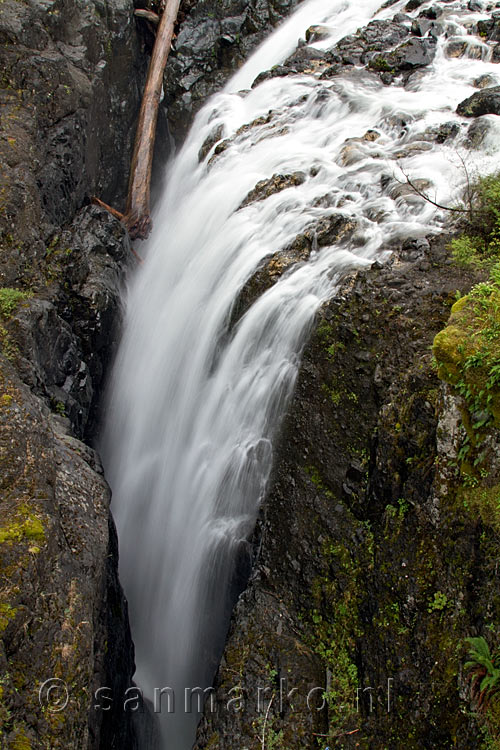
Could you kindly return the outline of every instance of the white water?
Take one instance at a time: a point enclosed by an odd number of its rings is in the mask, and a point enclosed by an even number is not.
[[[273,438],[296,379],[301,346],[320,305],[335,293],[335,287],[345,270],[386,258],[392,241],[438,231],[443,218],[430,204],[414,196],[400,196],[400,165],[412,179],[424,178],[432,183],[428,191],[440,204],[452,203],[460,194],[465,178],[455,143],[410,152],[409,144],[427,145],[419,137],[428,127],[454,120],[457,103],[473,92],[472,79],[487,72],[497,76],[498,66],[478,59],[446,59],[441,39],[434,64],[408,86],[382,86],[376,75],[360,72],[322,82],[312,75],[273,79],[241,95],[259,73],[288,56],[310,23],[331,24],[333,42],[367,23],[377,9],[377,2],[334,1],[311,0],[277,31],[197,117],[185,145],[171,166],[144,264],[131,281],[127,300],[126,325],[115,369],[104,448],[107,472],[113,489],[113,511],[119,531],[121,577],[129,603],[136,654],[138,683],[151,698],[155,688],[172,687],[176,695],[175,713],[161,712],[163,748],[188,750],[193,740],[196,716],[184,713],[184,688],[209,685],[228,622],[228,596],[236,557],[247,544],[271,468]],[[236,328],[228,333],[227,324],[239,292],[265,257],[287,246],[305,228],[338,210],[356,219],[357,229],[346,242],[314,252],[309,261],[294,268],[253,304]],[[239,210],[238,206],[259,180],[296,171],[307,174],[306,182]],[[271,122],[242,131],[212,164],[198,162],[198,152],[205,139],[220,124],[226,138],[272,109]],[[459,37],[465,33],[459,2],[447,6],[449,32]],[[500,167],[500,158],[492,140],[489,153],[478,154],[474,163],[481,172]],[[378,130],[379,139],[354,141],[346,152],[346,139],[363,136],[370,129]],[[388,18],[401,9],[401,2],[376,17]],[[329,208],[319,207],[318,199],[329,194]],[[383,173],[391,179],[384,189],[380,186]]]

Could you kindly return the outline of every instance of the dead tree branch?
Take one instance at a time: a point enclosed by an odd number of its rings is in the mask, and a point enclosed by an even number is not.
[[[149,21],[156,26],[158,26],[160,21],[160,17],[155,13],[146,9],[137,9],[133,12],[135,16]]]
[[[440,209],[456,213],[469,213],[469,209],[463,208],[459,208],[447,206],[440,204],[433,200],[422,191],[413,183],[409,177],[402,168],[400,165],[400,170],[405,178],[405,182],[401,181],[394,174],[394,177],[399,184],[406,184],[411,187],[414,192],[421,197],[427,202],[436,207]]]
[[[122,221],[129,233],[131,239],[146,239],[151,229],[150,206],[150,185],[157,120],[164,72],[174,32],[174,27],[181,0],[167,0],[164,11],[159,20],[156,37],[149,66],[140,110],[130,171],[127,201],[124,214],[110,207],[98,199],[93,197],[93,202],[105,208]],[[135,14],[151,20],[150,15],[157,16],[147,11],[140,13],[135,10]]]

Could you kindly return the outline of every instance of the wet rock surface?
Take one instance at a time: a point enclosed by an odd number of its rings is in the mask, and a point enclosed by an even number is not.
[[[346,214],[339,212],[335,213],[314,223],[301,234],[297,236],[293,242],[282,250],[263,260],[260,266],[245,286],[235,304],[232,315],[231,326],[239,320],[255,301],[259,297],[293,267],[302,262],[307,261],[313,250],[333,244],[344,239],[353,233],[356,227],[356,222]]]
[[[303,358],[295,397],[288,411],[270,488],[254,537],[255,560],[248,588],[238,601],[216,682],[215,701],[200,725],[196,747],[255,747],[263,737],[277,737],[288,749],[314,745],[315,737],[334,732],[345,748],[369,747],[473,747],[478,729],[463,707],[466,689],[462,670],[462,640],[488,618],[498,621],[500,603],[495,578],[494,532],[463,506],[454,462],[461,442],[460,403],[439,380],[431,362],[430,344],[447,320],[457,288],[467,290],[475,278],[448,261],[443,240],[408,239],[388,264],[347,277],[337,297],[322,308]]]
[[[100,726],[106,714],[90,711],[90,692],[106,683],[113,690],[123,691],[123,676],[133,670],[133,652],[127,625],[126,604],[117,579],[115,563],[116,541],[109,514],[110,494],[96,453],[71,435],[69,420],[54,414],[21,382],[7,359],[0,355],[0,451],[2,498],[0,513],[2,584],[0,588],[0,658],[2,674],[2,702],[0,712],[3,739],[8,747],[27,747],[76,748],[99,747]],[[60,691],[47,698],[42,685],[50,679],[62,680]],[[63,703],[69,698],[63,713],[51,712],[58,698]],[[125,742],[126,726],[121,716],[121,739]],[[114,618],[113,633],[109,629],[108,615]],[[122,675],[115,668],[121,663]]]
[[[475,93],[460,103],[457,108],[457,113],[466,117],[476,117],[488,114],[500,114],[500,86],[494,86],[485,88]]]
[[[0,452],[2,496],[0,507],[0,630],[1,734],[4,747],[70,748],[133,747],[133,737],[120,698],[130,683],[135,666],[126,605],[117,577],[118,543],[109,510],[110,495],[97,454],[81,440],[95,432],[96,412],[120,319],[120,288],[132,256],[128,239],[121,225],[104,211],[87,205],[92,194],[119,205],[125,194],[135,120],[147,61],[141,57],[132,4],[123,0],[81,3],[70,0],[22,3],[5,0],[0,13],[1,64],[0,181]],[[68,706],[56,713],[39,700],[39,687],[52,677],[64,681],[68,691]],[[111,711],[91,710],[95,689],[106,685],[114,696]]]
[[[0,32],[3,42],[0,53],[3,75],[0,93],[2,108],[2,137],[0,141],[0,157],[4,166],[1,177],[0,232],[4,252],[12,245],[8,264],[2,257],[2,283],[11,283],[24,274],[34,276],[46,246],[62,224],[70,221],[85,199],[94,193],[106,201],[121,199],[125,192],[133,131],[144,71],[130,3],[125,0],[114,0],[106,5],[96,2],[81,4],[75,2],[23,3],[7,0],[2,5]],[[30,269],[23,268],[23,248],[29,253]]]
[[[220,2],[195,2],[186,12],[186,16],[182,22],[169,61],[165,76],[165,96],[164,103],[168,111],[168,117],[171,131],[178,142],[182,140],[193,116],[207,98],[221,88],[233,71],[242,64],[254,48],[267,37],[272,28],[285,18],[298,4],[297,0],[274,0],[266,4],[258,0],[224,0]]]
[[[288,175],[274,175],[269,179],[259,182],[251,192],[247,196],[239,207],[242,208],[250,204],[264,199],[275,193],[280,192],[287,188],[302,184],[305,180],[305,175],[302,173],[295,173]]]

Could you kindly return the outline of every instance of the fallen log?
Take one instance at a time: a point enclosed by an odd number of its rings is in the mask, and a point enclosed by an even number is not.
[[[156,36],[148,71],[139,116],[130,171],[127,201],[124,214],[93,197],[93,202],[107,209],[126,226],[131,239],[146,239],[151,229],[150,206],[150,185],[157,119],[162,88],[163,76],[174,32],[174,26],[180,6],[180,0],[167,0],[164,10],[159,20]]]

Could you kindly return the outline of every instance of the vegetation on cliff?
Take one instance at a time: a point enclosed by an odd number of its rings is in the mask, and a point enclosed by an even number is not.
[[[480,180],[475,184],[466,233],[452,241],[451,247],[456,261],[466,267],[489,270],[489,278],[475,285],[468,294],[458,299],[453,306],[447,326],[435,336],[433,347],[439,377],[450,386],[451,392],[458,399],[463,431],[455,465],[456,476],[455,497],[472,517],[480,518],[485,528],[490,530],[491,555],[498,555],[500,527],[500,476],[498,456],[498,431],[500,421],[500,177],[490,176]],[[483,621],[479,626],[482,634],[465,640],[469,646],[469,661],[464,665],[473,709],[477,712],[484,732],[484,747],[498,749],[500,745],[500,702],[498,698],[500,683],[499,643],[496,628]]]

